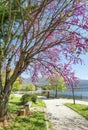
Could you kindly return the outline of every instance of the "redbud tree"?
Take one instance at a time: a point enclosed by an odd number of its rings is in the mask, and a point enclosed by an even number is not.
[[[23,72],[27,70],[32,79],[35,80],[40,76],[45,76],[50,77],[55,74],[54,73],[54,72],[58,72],[64,79],[65,81],[69,81],[69,82],[75,78],[74,74],[70,66],[70,64],[75,64],[80,62],[81,61],[79,57],[79,55],[87,51],[88,49],[88,39],[86,33],[87,35],[88,27],[88,12],[87,14],[88,2],[85,0],[14,0],[1,0],[0,3],[0,120],[4,120],[5,116],[6,116],[8,111],[7,109],[8,101],[12,88],[12,86],[15,81]],[[2,81],[3,79],[3,71],[5,74],[4,81]]]

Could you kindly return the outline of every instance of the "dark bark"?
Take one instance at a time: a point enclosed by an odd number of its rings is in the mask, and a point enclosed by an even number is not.
[[[7,79],[5,83],[4,89],[0,91],[0,121],[3,121],[8,118],[8,100],[11,93],[12,87],[13,84],[19,75],[21,73],[18,73],[18,70],[16,70],[13,75],[9,78],[10,77],[5,78]],[[8,73],[7,75],[9,76]]]
[[[1,95],[0,93],[0,121],[4,121],[7,117],[8,113],[7,114],[8,110],[8,106],[7,108],[8,102],[8,100],[9,96],[5,97],[3,92]]]
[[[2,90],[1,88],[3,87],[0,86],[0,121],[4,121],[7,117],[8,119],[8,100],[11,93],[13,83],[14,83],[17,78],[20,74],[21,72],[19,70],[19,66],[18,69],[15,69],[13,74],[10,78],[10,76],[8,72],[6,72],[6,79],[5,86],[4,86]]]
[[[71,84],[72,92],[73,100],[73,104],[77,104],[75,103],[75,99],[74,88],[74,83]]]
[[[74,92],[74,88],[72,86],[72,90],[73,100],[73,104],[75,104],[75,97]]]
[[[56,99],[57,97],[57,93],[58,91],[57,86],[56,84],[55,96]]]

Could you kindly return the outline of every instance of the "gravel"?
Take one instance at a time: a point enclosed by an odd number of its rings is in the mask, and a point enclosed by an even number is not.
[[[71,109],[65,106],[64,103],[68,102],[72,102],[72,100],[66,99],[43,99],[46,105],[46,113],[47,117],[53,124],[53,130],[88,130],[88,121],[80,115]],[[84,101],[76,101],[76,103],[83,104],[84,104],[88,105],[88,102]]]

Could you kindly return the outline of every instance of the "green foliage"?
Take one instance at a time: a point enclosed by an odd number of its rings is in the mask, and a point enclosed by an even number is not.
[[[14,98],[15,96],[13,91],[12,90],[9,98],[9,100],[15,99]]]
[[[15,82],[13,86],[13,90],[15,91],[19,91],[20,90],[22,85],[18,84],[20,83]]]
[[[27,102],[31,101],[35,103],[36,103],[37,99],[37,95],[35,94],[24,94],[21,99],[22,104],[26,104]]]
[[[52,127],[52,122],[48,120],[48,125],[49,129],[52,129],[53,125]]]
[[[11,102],[16,102],[18,104],[20,101],[20,97],[16,97],[14,94],[14,97],[9,99],[9,102],[13,103]]]
[[[11,113],[20,111],[19,105],[21,104],[20,97],[16,97],[12,95],[14,94],[11,94],[8,105],[8,111]]]
[[[15,17],[16,20],[20,18],[21,18],[20,11],[20,6],[17,6],[22,3],[22,0],[18,1],[20,0],[14,0],[16,1],[13,0],[9,2],[8,1],[0,2],[0,23],[3,22],[3,23],[7,23],[9,19],[10,16],[13,21],[14,17]]]
[[[50,83],[49,85],[42,87],[43,90],[52,90],[52,87]]]
[[[21,90],[22,84],[21,78],[18,77],[16,81],[14,83],[12,87],[13,92],[14,91],[18,91]],[[5,85],[5,81],[6,73],[4,69],[3,69],[1,73],[2,73],[2,81],[3,87]],[[13,71],[11,68],[10,77],[12,75]]]
[[[29,94],[24,94],[21,99],[21,102],[23,105],[30,101],[31,101],[31,95]]]
[[[9,7],[2,4],[0,6],[0,23],[1,23],[3,19],[3,22],[7,21],[9,13]]]
[[[50,78],[49,80],[49,84],[46,86],[42,87],[43,90],[56,90],[56,89],[60,91],[64,91],[66,89],[66,85],[64,79],[61,77],[55,77],[57,78],[53,81],[52,82]]]
[[[34,91],[35,89],[35,85],[31,84],[30,84],[26,86],[25,89],[27,91]]]
[[[9,127],[1,128],[0,126],[0,130],[21,130],[19,129],[26,130],[41,130],[39,129],[44,130],[46,130],[46,126],[45,113],[43,112],[37,112],[33,113],[31,116],[19,117],[20,116],[16,117],[14,115],[14,118],[12,120],[11,125],[7,126]],[[15,97],[14,95],[14,98],[9,100],[9,107],[8,108],[10,113],[11,111],[11,116],[14,112],[18,112],[20,109],[20,108],[18,104],[20,104],[20,97]],[[41,103],[42,102],[43,105],[43,101],[41,101],[40,100],[40,99],[39,99],[40,105]],[[35,107],[40,107],[37,103]]]
[[[6,127],[1,129],[0,130],[41,130],[39,129],[44,130],[46,130],[46,122],[45,117],[43,112],[35,112],[37,113],[33,113],[31,116],[25,117],[18,117],[14,118],[13,122],[12,122],[11,126]]]
[[[46,106],[43,100],[39,99],[38,98],[36,103],[32,103],[32,107],[39,107],[43,108],[46,107]]]
[[[16,22],[20,21],[18,22],[20,22],[21,18],[21,14],[22,12],[26,20],[27,19],[28,21],[31,20],[31,18],[27,16],[27,11],[30,12],[30,13],[38,7],[38,5],[35,1],[34,5],[31,5],[31,4],[28,6],[27,0],[25,5],[25,1],[23,0],[14,0],[8,1],[4,0],[6,1],[0,1],[0,24],[3,24],[1,23],[5,24],[12,21]],[[9,17],[10,19],[11,21],[9,21]],[[27,8],[29,7],[30,7],[31,8]],[[7,34],[7,31],[6,32]]]
[[[35,94],[31,94],[31,101],[35,103],[36,103],[37,99],[37,95]]]
[[[22,87],[22,84],[19,77],[14,83],[12,87],[12,90],[15,91],[20,91]]]
[[[47,92],[42,92],[41,95],[46,97],[47,96]]]
[[[88,105],[78,104],[66,103],[65,105],[69,107],[77,112],[81,115],[84,116],[88,121]]]
[[[61,77],[60,77],[56,79],[54,85],[56,86],[53,86],[53,89],[56,90],[56,89],[60,91],[64,91],[66,89],[66,85],[63,78]]]

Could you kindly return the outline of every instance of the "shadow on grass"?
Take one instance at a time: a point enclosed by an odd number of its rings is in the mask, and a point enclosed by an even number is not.
[[[46,121],[44,115],[44,113],[42,112],[35,112],[37,113],[33,113],[33,115],[24,117],[18,117],[14,118],[11,126],[1,129],[4,130],[46,130]]]
[[[82,109],[84,111],[88,111],[88,106]]]
[[[17,102],[13,101],[15,102],[12,101],[8,102],[14,105],[21,106],[23,104],[21,102]]]

